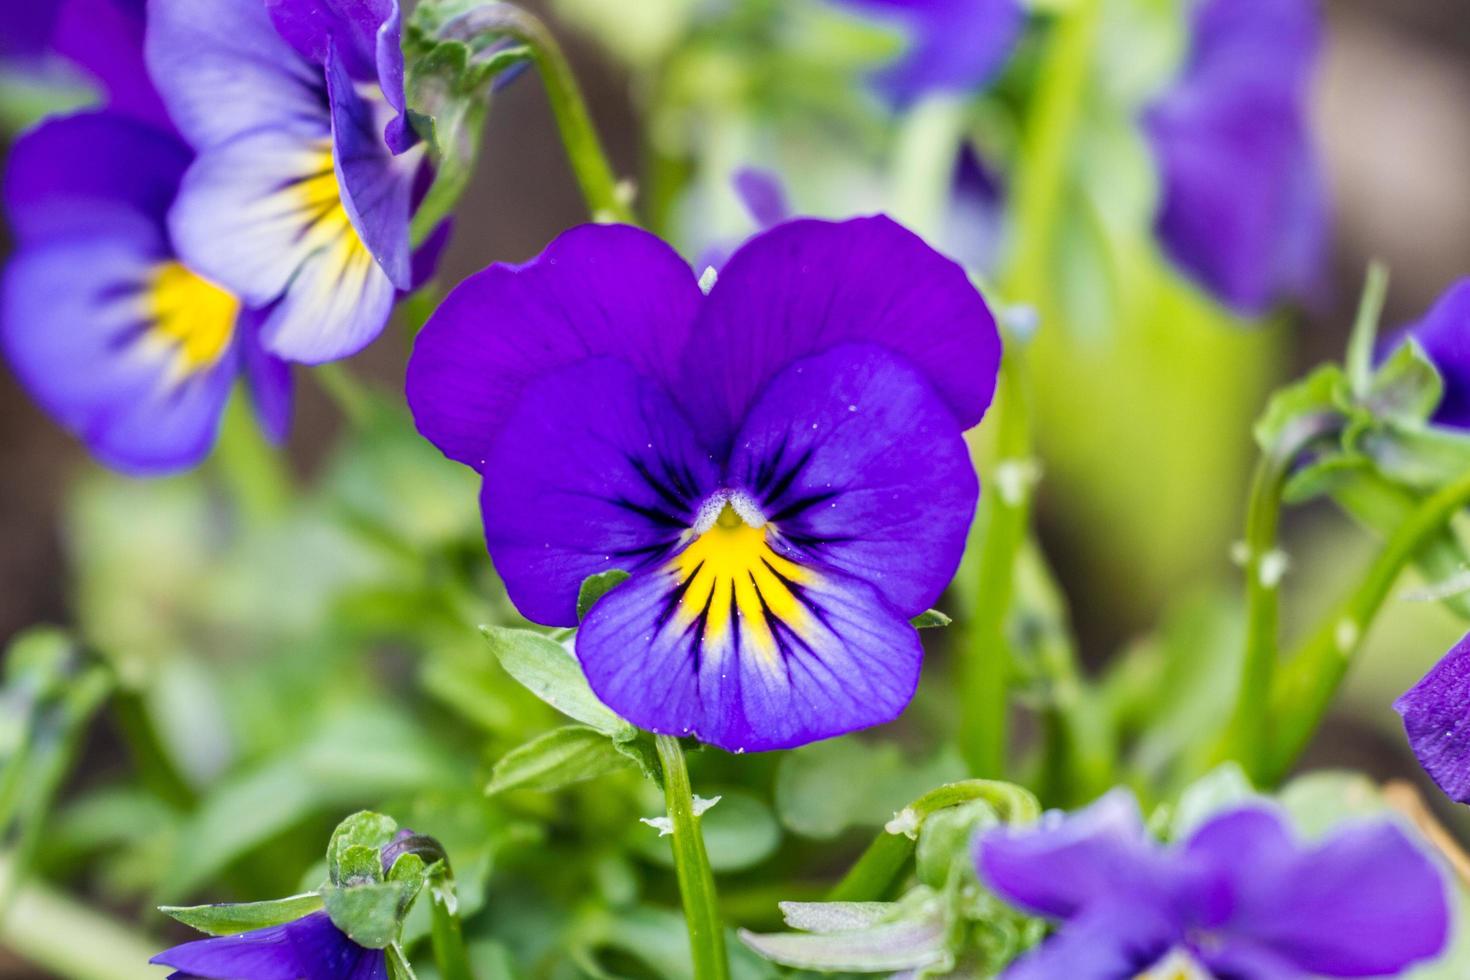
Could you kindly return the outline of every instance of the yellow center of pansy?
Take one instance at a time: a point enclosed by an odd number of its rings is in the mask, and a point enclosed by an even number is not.
[[[173,260],[156,265],[146,291],[146,315],[149,325],[148,337],[174,351],[173,376],[183,378],[207,369],[218,362],[229,346],[242,305],[234,295]]]

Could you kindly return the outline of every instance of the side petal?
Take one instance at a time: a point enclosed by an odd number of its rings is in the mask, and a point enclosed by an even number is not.
[[[1394,708],[1402,717],[1409,743],[1424,770],[1446,794],[1458,802],[1470,802],[1470,713],[1464,709],[1470,702],[1470,634],[1466,635],[1418,683],[1395,702]]]
[[[262,127],[281,127],[313,135],[326,134],[329,123],[322,70],[301,56],[278,33],[262,0],[216,0],[207,4],[192,0],[150,0],[146,42],[148,68],[170,115],[187,140],[199,149],[214,146]]]
[[[957,422],[918,370],[880,346],[844,343],[821,354],[795,361],[772,379],[740,428],[728,470],[731,486],[744,490],[758,506],[770,532],[796,561],[836,568],[871,585],[899,612],[910,617],[933,605],[958,569],[978,497],[978,481]]]
[[[267,352],[261,344],[260,330],[270,311],[243,311],[238,327],[242,365],[259,421],[267,437],[274,443],[283,442],[288,434],[294,401],[294,388],[290,363]]]
[[[313,365],[352,356],[368,345],[382,332],[391,314],[397,293],[393,284],[349,227],[302,262],[284,296],[276,303],[260,331],[265,350],[284,359]]]
[[[364,978],[379,975],[362,970],[364,960],[383,959],[382,951],[360,948],[334,926],[325,912],[317,912],[292,922],[225,937],[205,939],[179,945],[155,956],[150,962],[171,967],[185,974],[205,980],[338,980],[345,977]]]
[[[342,61],[337,58],[333,47],[327,58],[326,71],[332,118],[333,160],[343,206],[358,236],[396,288],[404,291],[411,287],[411,252],[409,240],[410,205],[420,154],[395,159],[381,137],[381,130],[367,101],[357,93]]]
[[[1153,980],[1147,971],[1169,957],[1171,951],[1184,937],[1174,923],[1151,908],[1120,905],[1090,913],[1063,927],[1059,932],[1016,960],[1001,976],[1007,980]],[[1156,980],[1176,980],[1176,974],[1166,974]]]
[[[909,49],[898,61],[877,73],[874,80],[880,90],[900,105],[910,103],[931,92],[972,92],[984,86],[1000,71],[1015,47],[1025,24],[1025,12],[1018,0],[845,0],[849,5],[892,17],[906,28],[911,40]]]
[[[666,243],[648,233],[627,226],[585,225],[562,233],[539,257],[522,266],[496,264],[465,280],[450,293],[418,336],[408,367],[406,391],[419,431],[449,457],[478,469],[483,466],[489,447],[527,385],[539,375],[585,358],[604,355],[621,357],[650,379],[671,383],[702,296],[691,268]]]
[[[1444,393],[1433,419],[1437,424],[1470,430],[1470,277],[1453,284],[1422,319],[1407,328],[1407,333],[1415,338],[1438,369],[1444,385]]]
[[[335,46],[352,78],[359,80],[376,80],[376,53],[378,30],[397,12],[397,3],[392,0],[264,0],[274,26],[280,34],[301,56],[318,64],[326,64],[329,51]]]
[[[526,618],[548,625],[576,625],[576,599],[581,582],[590,575],[615,568],[636,571],[669,556],[694,521],[704,497],[716,488],[717,472],[667,394],[618,358],[585,359],[533,382],[505,424],[485,464],[482,503],[488,549],[516,607]]]
[[[1001,347],[993,316],[961,268],[889,218],[880,216],[837,222],[803,219],[782,224],[748,241],[726,264],[704,307],[687,349],[677,390],[697,428],[715,449],[725,447],[763,386],[792,361],[846,342],[870,342],[906,356],[926,377],[964,430],[979,422],[993,394]]]
[[[96,231],[98,207],[128,209],[160,229],[190,160],[190,151],[176,138],[112,111],[91,111],[49,120],[17,140],[10,153],[5,179],[4,198],[7,215],[17,239],[22,243],[53,236]],[[97,166],[98,159],[107,160],[107,166]]]
[[[923,655],[917,632],[868,585],[835,571],[802,568],[769,550],[756,552],[750,565],[736,569],[716,555],[693,556],[697,544],[656,571],[642,573],[605,596],[587,616],[577,634],[576,651],[593,690],[613,710],[639,727],[656,732],[691,736],[733,752],[788,748],[890,722],[906,708],[916,687]]]

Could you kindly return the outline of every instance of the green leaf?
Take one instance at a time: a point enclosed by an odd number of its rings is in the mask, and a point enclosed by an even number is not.
[[[608,735],[621,738],[633,738],[637,730],[601,703],[589,686],[574,656],[559,644],[542,634],[526,630],[487,626],[481,628],[493,652],[507,673],[542,700],[565,715]]]
[[[977,799],[955,806],[942,808],[924,818],[920,831],[916,851],[916,873],[920,882],[936,889],[942,889],[956,872],[972,877],[974,865],[971,845],[978,831],[1001,824],[1001,819],[988,800]]]
[[[360,946],[373,949],[385,948],[397,939],[403,916],[416,894],[408,883],[400,881],[383,881],[344,888],[329,886],[321,891],[324,905],[334,924]]]
[[[323,899],[319,893],[311,892],[282,899],[248,903],[213,904],[187,907],[167,906],[160,907],[159,911],[192,928],[213,936],[231,935],[294,921],[323,907]]]
[[[1244,771],[1238,763],[1231,761],[1220,765],[1186,788],[1182,793],[1170,819],[1168,836],[1175,841],[1185,839],[1213,816],[1253,798],[1257,795]]]
[[[629,573],[620,569],[612,569],[588,577],[581,583],[577,601],[577,617],[580,622],[601,598],[629,578]]]
[[[361,811],[348,817],[339,823],[330,840],[327,852],[328,869],[331,882],[338,886],[365,880],[382,881],[383,875],[380,853],[391,841],[398,829],[396,821],[386,816],[369,811]]]
[[[564,727],[545,734],[511,751],[495,764],[486,793],[492,795],[515,789],[549,791],[616,771],[634,768],[634,761],[618,750],[606,734],[590,727],[576,725]]]
[[[1373,375],[1364,399],[1364,404],[1377,419],[1405,424],[1423,423],[1432,416],[1443,396],[1443,383],[1438,370],[1418,342],[1411,337],[1399,345]]]
[[[739,937],[744,944],[766,958],[785,966],[827,972],[846,971],[870,973],[925,969],[942,965],[951,960],[948,944],[948,929],[940,903],[932,898],[909,906],[891,905],[892,915],[873,921],[875,911],[845,903],[844,910],[856,927],[848,929],[829,928],[822,932],[769,934],[763,935],[741,930]],[[842,925],[843,913],[820,919],[822,926]],[[798,919],[813,919],[812,915],[798,913]]]
[[[1347,380],[1341,368],[1335,364],[1328,364],[1320,367],[1300,381],[1278,391],[1271,399],[1254,429],[1256,441],[1263,451],[1289,460],[1326,431],[1336,430],[1335,420],[1340,420],[1346,410],[1347,400]]]
[[[1413,426],[1388,423],[1382,426],[1364,431],[1354,440],[1355,448],[1371,459],[1379,471],[1395,482],[1415,488],[1432,491],[1470,472],[1470,437],[1457,430],[1434,426]]]
[[[917,629],[940,628],[950,626],[953,621],[951,617],[936,609],[930,609],[911,619],[911,625]]]
[[[1282,499],[1287,504],[1298,505],[1326,495],[1332,495],[1347,483],[1359,476],[1371,465],[1367,458],[1359,454],[1328,454],[1299,468],[1289,475],[1282,490]]]
[[[936,785],[964,778],[965,767],[953,752],[945,752],[925,762],[916,764],[892,744],[870,744],[848,736],[786,752],[778,767],[775,790],[775,806],[781,822],[791,831],[810,838],[831,839],[852,826],[882,826],[899,810]]]

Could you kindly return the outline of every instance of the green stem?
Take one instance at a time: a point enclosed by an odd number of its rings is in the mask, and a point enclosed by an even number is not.
[[[951,194],[954,163],[963,140],[966,117],[966,102],[952,97],[932,97],[919,103],[904,119],[899,136],[893,170],[892,216],[921,235],[931,239],[939,234]]]
[[[1346,368],[1352,392],[1360,398],[1367,395],[1371,382],[1378,327],[1380,323],[1388,286],[1388,270],[1381,262],[1373,261],[1369,265],[1346,355]]]
[[[529,13],[509,4],[493,3],[469,11],[447,24],[440,35],[446,39],[470,41],[489,35],[510,38],[527,47],[541,76],[572,168],[594,221],[634,223],[633,213],[620,188],[586,106],[581,90],[561,48],[543,22]]]
[[[366,424],[371,413],[371,395],[363,385],[345,366],[341,361],[318,365],[312,369],[312,375],[353,428],[360,428]]]
[[[1284,777],[1316,731],[1346,673],[1348,666],[1401,571],[1470,501],[1470,474],[1466,474],[1428,498],[1399,526],[1367,570],[1358,587],[1333,609],[1280,671],[1271,692],[1270,715],[1275,734],[1263,773],[1264,782],[1272,785]]]
[[[11,951],[56,976],[80,980],[156,980],[160,972],[147,961],[159,948],[110,920],[37,882],[21,884],[0,922],[0,947]],[[15,872],[8,857],[0,854],[0,883],[8,882]]]
[[[267,521],[278,517],[286,510],[292,495],[291,480],[279,450],[265,439],[254,416],[247,392],[241,387],[236,390],[226,407],[217,446],[211,462],[241,510],[253,521]]]
[[[429,886],[431,903],[431,943],[434,956],[442,980],[474,980],[457,908],[452,879],[444,877],[437,882],[431,882]]]
[[[1246,521],[1245,557],[1246,625],[1240,677],[1235,705],[1226,735],[1226,754],[1238,760],[1250,775],[1259,777],[1270,738],[1266,729],[1268,700],[1276,664],[1281,580],[1284,560],[1276,545],[1287,468],[1281,456],[1269,452],[1260,458],[1253,481]]]
[[[675,865],[690,941],[695,980],[727,980],[729,971],[723,927],[718,910],[714,879],[708,860],[699,820],[694,811],[692,790],[682,749],[677,738],[665,735],[656,735],[656,744],[663,770],[667,813],[672,825]]]
[[[127,744],[143,784],[162,800],[181,810],[187,810],[197,802],[197,794],[178,770],[168,750],[164,747],[141,694],[136,690],[120,689],[114,699],[112,707],[114,716]]]
[[[879,901],[887,898],[894,883],[915,851],[916,841],[907,835],[890,833],[885,829],[868,846],[858,860],[826,896],[826,901],[839,902]]]

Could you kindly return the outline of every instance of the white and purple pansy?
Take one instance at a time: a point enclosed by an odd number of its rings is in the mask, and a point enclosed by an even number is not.
[[[909,619],[935,603],[959,564],[979,491],[962,432],[981,420],[993,393],[1001,346],[991,313],[962,270],[886,217],[837,222],[798,220],[776,225],[736,250],[706,296],[689,265],[657,237],[627,226],[584,226],[565,233],[528,265],[493,265],[456,288],[420,334],[409,367],[407,392],[419,429],[446,454],[479,470],[488,549],[519,611],[538,624],[576,626],[578,585],[592,574],[620,568],[632,577],[595,604],[578,631],[576,651],[595,692],[621,716],[650,731],[694,736],[733,751],[788,747],[890,721],[902,713],[917,684],[923,649]]]
[[[268,312],[261,331],[265,348],[287,360],[318,363],[350,356],[382,331],[398,292],[415,284],[409,229],[415,186],[425,159],[405,121],[399,8],[396,0],[222,0],[204,5],[191,0],[150,0],[147,50],[149,67],[177,126],[199,155],[186,176],[170,221],[179,249],[192,266]]]

